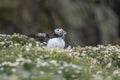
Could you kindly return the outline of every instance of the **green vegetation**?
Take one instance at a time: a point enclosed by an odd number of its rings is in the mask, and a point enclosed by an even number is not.
[[[47,33],[52,35],[54,28],[59,27],[61,27],[69,34],[66,39],[67,43],[71,43],[70,44],[75,46],[78,45],[84,46],[89,45],[93,46],[94,45],[100,44],[100,43],[105,45],[108,44],[116,44],[120,43],[120,0],[74,0],[0,0],[0,33],[5,34],[11,34],[15,33],[26,34],[42,32],[47,32]]]
[[[17,34],[12,34],[14,35],[7,35],[0,37],[0,80],[119,80],[120,78],[120,68],[119,70],[120,64],[120,46],[113,46],[109,45],[107,46],[99,45],[96,47],[87,46],[85,47],[73,47],[75,48],[61,50],[57,49],[48,49],[40,43],[31,39],[27,38],[26,36]]]

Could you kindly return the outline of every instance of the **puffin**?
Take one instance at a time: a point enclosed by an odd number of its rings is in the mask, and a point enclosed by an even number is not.
[[[64,49],[65,45],[65,40],[64,40],[67,33],[66,32],[66,31],[61,28],[56,28],[55,27],[54,32],[52,37],[48,36],[50,35],[44,32],[43,33],[31,34],[27,36],[30,38],[32,38],[41,42],[42,43],[46,43],[46,47],[49,48],[55,48]]]

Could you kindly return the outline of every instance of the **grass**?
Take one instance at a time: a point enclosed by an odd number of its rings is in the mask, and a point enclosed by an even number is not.
[[[107,46],[99,45],[95,47],[90,46],[82,47],[74,47],[70,49],[61,49],[63,50],[55,49],[48,49],[39,42],[32,40],[27,37],[23,35],[15,34],[11,35],[7,35],[2,37],[0,37],[0,80],[119,80],[120,78],[120,46],[116,45],[116,46],[109,45]]]

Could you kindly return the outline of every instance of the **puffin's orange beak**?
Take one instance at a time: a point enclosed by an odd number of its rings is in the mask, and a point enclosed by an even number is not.
[[[65,35],[68,33],[61,28],[61,30],[64,34]]]

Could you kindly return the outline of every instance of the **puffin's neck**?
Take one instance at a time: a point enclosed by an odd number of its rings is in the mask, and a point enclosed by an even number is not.
[[[56,37],[56,38],[60,36],[54,33],[54,37]]]
[[[65,38],[61,37],[58,35],[54,33],[54,38],[59,38],[63,39]]]

